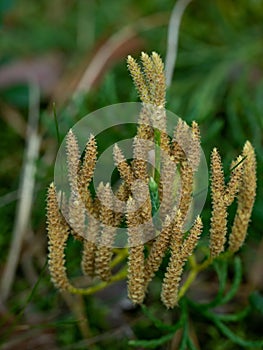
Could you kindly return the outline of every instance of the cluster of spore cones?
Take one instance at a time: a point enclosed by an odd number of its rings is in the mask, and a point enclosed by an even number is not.
[[[203,227],[201,217],[195,218],[191,229],[185,233],[185,225],[191,214],[191,203],[193,199],[194,177],[199,165],[201,152],[199,127],[195,121],[190,127],[179,118],[172,137],[167,134],[166,127],[165,94],[166,87],[163,61],[158,54],[154,52],[150,56],[145,53],[141,53],[141,66],[130,55],[127,61],[129,71],[142,102],[142,106],[138,122],[137,134],[133,141],[133,161],[127,161],[121,149],[115,144],[113,152],[114,161],[122,181],[114,192],[109,183],[100,183],[92,195],[90,189],[97,158],[97,148],[95,136],[91,135],[86,145],[84,156],[81,156],[76,135],[70,129],[66,139],[68,178],[71,193],[68,198],[57,192],[53,182],[48,189],[47,210],[47,226],[49,245],[49,268],[53,282],[59,290],[85,294],[85,289],[74,287],[68,278],[65,263],[65,248],[70,234],[83,243],[81,270],[84,274],[109,283],[117,279],[112,271],[124,257],[128,256],[127,267],[121,277],[127,276],[128,296],[136,304],[143,303],[150,282],[160,267],[165,255],[169,252],[169,258],[162,284],[161,299],[168,309],[178,305],[181,278],[185,264],[194,251],[200,238]],[[235,253],[244,243],[256,193],[256,162],[254,150],[251,144],[247,141],[240,156],[231,164],[226,184],[221,158],[217,149],[212,150],[210,166],[210,183],[212,202],[210,233],[210,257],[211,261],[224,251]],[[128,242],[125,254],[119,249],[113,248],[118,226],[127,227]],[[228,222],[228,208],[233,202],[237,198],[237,208],[230,232]],[[154,165],[148,166],[150,156]],[[178,186],[178,175],[180,179]]]

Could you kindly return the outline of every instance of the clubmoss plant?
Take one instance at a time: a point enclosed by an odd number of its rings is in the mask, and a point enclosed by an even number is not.
[[[92,294],[117,280],[128,278],[128,295],[134,304],[142,304],[151,280],[159,268],[166,254],[170,253],[168,265],[162,283],[161,299],[167,308],[175,307],[191,285],[198,273],[208,267],[221,254],[232,254],[238,251],[244,243],[256,193],[256,162],[254,150],[249,141],[246,142],[242,154],[231,164],[229,181],[226,185],[221,159],[217,149],[213,150],[211,156],[211,188],[212,204],[210,234],[210,252],[201,264],[195,261],[194,251],[202,233],[203,226],[201,216],[197,217],[189,233],[184,233],[183,227],[188,217],[193,193],[194,175],[198,168],[200,160],[200,131],[196,121],[189,127],[183,120],[179,119],[172,138],[167,135],[166,128],[165,94],[166,88],[163,62],[158,54],[154,52],[150,56],[145,53],[141,54],[141,65],[132,57],[128,55],[127,64],[134,83],[142,102],[137,134],[133,141],[133,161],[128,163],[118,145],[114,146],[113,157],[122,182],[113,194],[109,183],[101,183],[95,190],[97,196],[91,194],[90,187],[96,163],[97,149],[95,137],[91,135],[85,150],[84,158],[81,160],[78,143],[75,134],[70,130],[67,136],[67,153],[68,177],[71,193],[67,203],[61,203],[67,207],[69,220],[65,220],[59,208],[57,198],[60,196],[53,183],[49,186],[47,204],[47,227],[49,243],[49,268],[52,280],[58,289],[80,294]],[[83,244],[82,259],[82,270],[85,275],[97,276],[102,280],[86,288],[75,288],[68,279],[66,274],[64,250],[70,233]],[[117,228],[124,220],[127,226],[129,248],[125,249],[111,248]],[[227,235],[228,219],[227,210],[237,196],[238,203],[235,217],[231,232]],[[154,167],[148,168],[146,160],[151,150],[146,140],[154,143]],[[80,234],[85,224],[84,212],[88,213],[88,224],[87,229],[90,240]],[[190,271],[182,286],[181,281],[185,263],[189,260]],[[175,173],[180,172],[181,182],[179,194],[175,184]],[[116,274],[112,272],[116,265],[121,266]],[[125,203],[121,209],[118,199]],[[103,204],[99,201],[101,196],[105,197]],[[154,221],[158,212],[158,226]],[[127,267],[123,261],[128,257]],[[144,238],[148,236],[153,238],[149,240]],[[141,228],[144,223],[145,232]]]

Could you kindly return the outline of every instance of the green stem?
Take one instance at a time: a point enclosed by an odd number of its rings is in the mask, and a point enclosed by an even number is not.
[[[107,287],[113,283],[124,279],[127,277],[127,268],[125,267],[115,275],[112,276],[109,281],[104,281],[97,284],[93,286],[86,288],[75,288],[74,286],[70,286],[68,290],[68,292],[73,293],[71,294],[89,295],[93,294]]]
[[[154,179],[159,189],[160,178],[161,160],[161,151],[160,147],[161,143],[161,134],[159,130],[155,128],[154,133],[155,152],[155,162],[154,175]]]
[[[193,255],[189,257],[189,262],[192,269],[191,270],[185,282],[181,288],[178,295],[178,300],[179,300],[183,297],[194,281],[199,272],[200,272],[206,269],[212,263],[213,259],[210,257],[208,257],[205,261],[200,264],[197,264],[196,261],[195,256]]]
[[[189,257],[189,263],[191,267],[191,269],[185,282],[179,290],[178,299],[179,300],[183,297],[194,281],[199,272],[203,271],[213,263],[214,259],[210,256],[200,264],[197,263],[194,255],[193,255]],[[224,252],[226,253],[221,254],[219,258],[222,259],[228,259],[231,255],[232,257],[232,253],[228,251]]]
[[[117,251],[116,254],[117,254],[115,258],[114,258],[110,264],[111,269],[112,268],[116,266],[125,259],[127,258],[128,254],[128,249],[122,249],[121,251]]]
[[[60,138],[60,134],[59,130],[58,121],[56,110],[56,106],[54,101],[53,103],[53,107],[52,105],[53,109],[54,121],[55,121],[56,133],[58,144],[59,147],[61,142]]]
[[[178,300],[180,300],[185,294],[195,279],[198,272],[198,271],[194,269],[195,270],[191,270],[188,276],[186,281],[180,289],[179,292],[178,296]]]

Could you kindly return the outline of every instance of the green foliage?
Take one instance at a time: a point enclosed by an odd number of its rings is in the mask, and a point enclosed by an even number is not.
[[[246,306],[241,310],[231,314],[219,313],[216,308],[222,307],[231,301],[238,293],[242,277],[242,267],[240,257],[235,257],[233,263],[233,275],[232,282],[228,288],[227,283],[230,278],[228,270],[229,259],[225,258],[219,258],[213,262],[213,266],[218,278],[218,293],[212,301],[207,303],[197,302],[185,297],[180,301],[180,314],[175,324],[171,325],[165,323],[153,315],[151,311],[146,306],[142,306],[142,310],[145,315],[153,324],[157,328],[166,333],[166,334],[157,339],[147,340],[133,340],[128,343],[132,346],[142,346],[145,348],[155,348],[171,340],[180,329],[182,331],[179,349],[196,349],[196,348],[189,332],[189,322],[191,316],[196,316],[204,318],[208,323],[213,324],[220,332],[220,333],[232,343],[245,348],[261,348],[263,345],[263,340],[249,340],[241,338],[237,333],[232,331],[226,323],[239,323],[248,317],[251,311],[251,306],[262,312],[263,308],[262,297],[259,293],[251,293],[250,300],[251,305]]]
[[[262,314],[263,314],[263,295],[256,291],[252,293],[251,292],[250,299],[250,303],[253,308]]]

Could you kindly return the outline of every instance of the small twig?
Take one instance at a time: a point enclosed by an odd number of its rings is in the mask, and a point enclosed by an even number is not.
[[[193,0],[178,0],[174,6],[172,12],[169,23],[168,30],[167,46],[165,67],[166,69],[166,81],[167,87],[170,87],[172,79],[177,56],[178,47],[179,29],[182,17],[187,6]]]
[[[62,293],[62,295],[70,310],[75,317],[77,321],[78,326],[83,338],[83,339],[87,339],[91,337],[92,335],[89,324],[86,312],[85,311],[85,306],[84,302],[83,297],[82,295],[74,295],[64,292],[66,293]]]
[[[1,295],[3,300],[6,300],[9,294],[13,282],[22,244],[29,222],[33,200],[35,181],[36,165],[36,161],[38,157],[40,144],[40,138],[38,132],[39,113],[40,95],[39,87],[33,82],[29,82],[29,113],[27,135],[28,142],[24,154],[24,159],[23,170],[21,175],[19,188],[20,198],[17,208],[13,232],[13,236],[6,266],[1,281]]]

